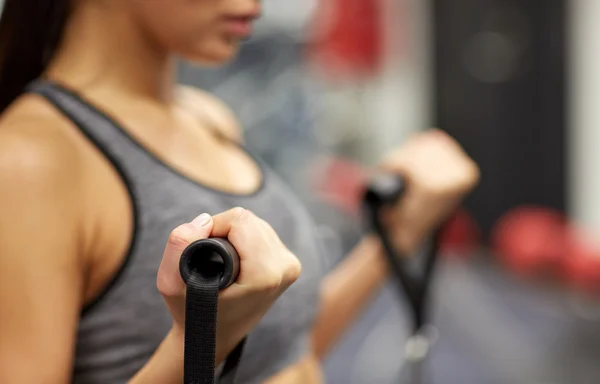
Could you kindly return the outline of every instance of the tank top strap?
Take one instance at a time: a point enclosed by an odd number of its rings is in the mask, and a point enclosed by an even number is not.
[[[33,82],[26,87],[25,91],[29,93],[37,94],[45,99],[76,125],[79,130],[104,152],[110,147],[110,143],[115,141],[115,136],[125,140],[127,135],[117,122],[105,113],[84,100],[79,94],[55,82],[48,80],[38,80]]]

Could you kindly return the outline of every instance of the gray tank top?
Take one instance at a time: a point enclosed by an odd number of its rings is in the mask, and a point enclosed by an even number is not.
[[[315,318],[319,292],[319,284],[325,269],[313,222],[289,187],[260,160],[253,156],[263,171],[263,184],[255,193],[243,195],[225,193],[193,181],[170,167],[138,143],[113,119],[72,91],[47,82],[39,82],[28,88],[47,99],[74,123],[105,156],[119,173],[129,192],[134,208],[135,225],[129,251],[121,267],[101,296],[83,310],[79,324],[74,362],[73,383],[97,384],[124,383],[136,373],[150,358],[170,329],[172,320],[156,287],[156,277],[165,244],[172,229],[203,212],[216,214],[236,206],[242,206],[251,210],[271,224],[285,244],[301,261],[303,269],[299,280],[284,293],[249,336],[238,370],[238,383],[259,383],[295,362],[309,352],[309,334]]]

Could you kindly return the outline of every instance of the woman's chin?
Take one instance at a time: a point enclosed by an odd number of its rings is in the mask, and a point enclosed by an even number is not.
[[[210,66],[212,67],[224,65],[234,59],[239,51],[241,41],[237,40],[238,41],[231,41],[216,45],[207,50],[207,48],[183,56],[187,61],[195,65],[206,66]]]

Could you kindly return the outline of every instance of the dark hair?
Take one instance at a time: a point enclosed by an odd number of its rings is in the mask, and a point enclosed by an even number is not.
[[[0,20],[0,114],[4,111],[22,92],[27,85],[42,74],[55,52],[63,34],[70,9],[70,0],[5,0],[4,8]]]

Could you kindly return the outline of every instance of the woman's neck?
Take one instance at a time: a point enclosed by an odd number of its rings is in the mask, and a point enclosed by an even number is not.
[[[82,6],[74,12],[67,24],[61,46],[46,71],[46,76],[79,89],[90,89],[125,93],[132,96],[150,98],[161,103],[169,103],[172,97],[175,74],[173,60],[168,52],[161,49],[125,11],[104,8],[96,2],[82,2]]]

